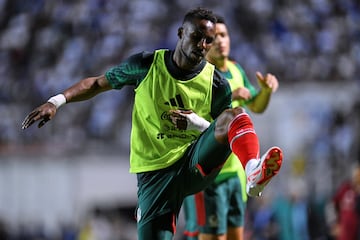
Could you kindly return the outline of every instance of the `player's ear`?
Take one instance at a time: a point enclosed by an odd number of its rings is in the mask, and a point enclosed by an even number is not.
[[[178,28],[178,36],[181,40],[183,33],[184,30],[183,27],[179,27],[181,28]]]

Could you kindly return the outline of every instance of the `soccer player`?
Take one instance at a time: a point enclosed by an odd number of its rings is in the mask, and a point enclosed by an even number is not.
[[[246,177],[244,170],[245,165],[242,166],[236,155],[231,154],[213,183],[202,192],[186,197],[183,204],[183,208],[185,217],[185,230],[184,234],[188,240],[193,239],[207,240],[214,239],[223,239],[240,240],[244,239],[244,230],[245,212],[247,197],[245,190]],[[260,92],[251,84],[241,66],[237,63],[229,59],[230,49],[230,38],[224,18],[217,15],[216,32],[216,36],[213,44],[206,56],[207,60],[214,65],[229,82],[232,90],[233,107],[241,106],[246,107],[255,113],[262,113],[267,107],[270,100],[271,94],[277,90],[279,84],[277,79],[274,75],[270,74],[263,76],[258,71],[257,76],[260,87]]]
[[[331,209],[333,211],[334,221],[330,223],[330,234],[334,240],[356,240],[360,238],[360,173],[360,166],[358,160],[351,169],[351,174],[350,178],[343,181],[336,190],[331,200],[328,204],[328,209]]]
[[[67,103],[87,100],[100,93],[113,89],[120,89],[126,85],[135,86],[135,96],[132,117],[130,160],[130,172],[137,174],[138,188],[138,201],[136,213],[138,240],[160,239],[165,240],[173,238],[178,215],[184,198],[202,190],[211,183],[232,151],[253,169],[250,183],[252,191],[260,191],[276,173],[282,162],[282,153],[280,148],[272,148],[260,161],[259,154],[259,142],[250,117],[242,108],[231,108],[231,89],[226,80],[214,70],[214,66],[206,61],[205,57],[215,38],[215,28],[216,18],[211,11],[201,8],[196,8],[185,14],[183,22],[178,31],[178,41],[174,50],[160,49],[150,53],[144,52],[133,55],[117,66],[110,68],[104,75],[84,78],[61,93],[52,97],[27,115],[22,124],[24,130],[39,120],[38,127],[42,126],[54,117],[59,107]],[[190,113],[183,117],[177,111],[195,112],[196,116]],[[275,167],[269,166],[270,161]]]

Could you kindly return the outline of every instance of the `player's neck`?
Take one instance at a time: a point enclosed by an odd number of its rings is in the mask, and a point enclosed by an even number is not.
[[[218,59],[215,64],[216,68],[220,70],[222,72],[227,72],[228,70],[227,63],[228,59],[226,58],[222,58],[224,59]]]
[[[227,69],[226,61],[227,63],[227,58],[209,58],[208,56],[207,60],[214,65],[215,65],[215,67],[219,70],[223,72],[225,72],[229,69]]]

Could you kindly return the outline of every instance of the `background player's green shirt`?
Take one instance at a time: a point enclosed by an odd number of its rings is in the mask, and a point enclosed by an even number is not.
[[[169,118],[168,111],[172,109],[190,109],[209,121],[214,119],[223,111],[231,106],[231,89],[226,80],[208,63],[204,61],[194,71],[186,72],[176,67],[172,59],[172,52],[168,50],[159,50],[152,53],[142,53],[134,55],[121,64],[106,71],[106,77],[113,88],[120,89],[126,85],[135,85],[135,99],[132,120],[132,125],[130,157],[130,172],[135,173],[151,171],[168,167],[178,160],[183,154],[186,149],[201,133],[196,131],[183,131],[175,129]]]

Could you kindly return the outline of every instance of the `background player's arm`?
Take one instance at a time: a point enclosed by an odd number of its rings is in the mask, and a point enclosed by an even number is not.
[[[240,87],[238,88],[234,90],[233,89],[232,95],[232,99],[235,100],[246,100],[244,101],[250,100],[252,96],[251,97],[251,92],[245,87]]]
[[[55,100],[58,104],[54,104],[54,101],[49,101],[36,108],[26,116],[22,124],[22,130],[27,128],[37,121],[40,121],[38,125],[39,128],[54,117],[57,111],[57,108],[61,106],[62,104],[71,102],[82,101],[89,99],[100,93],[111,89],[111,87],[104,75],[96,77],[92,77],[86,78],[82,80],[65,90],[62,94],[57,95],[61,97],[59,101]]]
[[[247,104],[247,106],[252,112],[256,113],[260,113],[264,112],[267,107],[271,97],[272,93],[276,91],[278,88],[278,82],[277,78],[273,75],[268,73],[264,76],[259,72],[257,72],[256,75],[260,88],[261,88],[259,92],[253,100]]]

